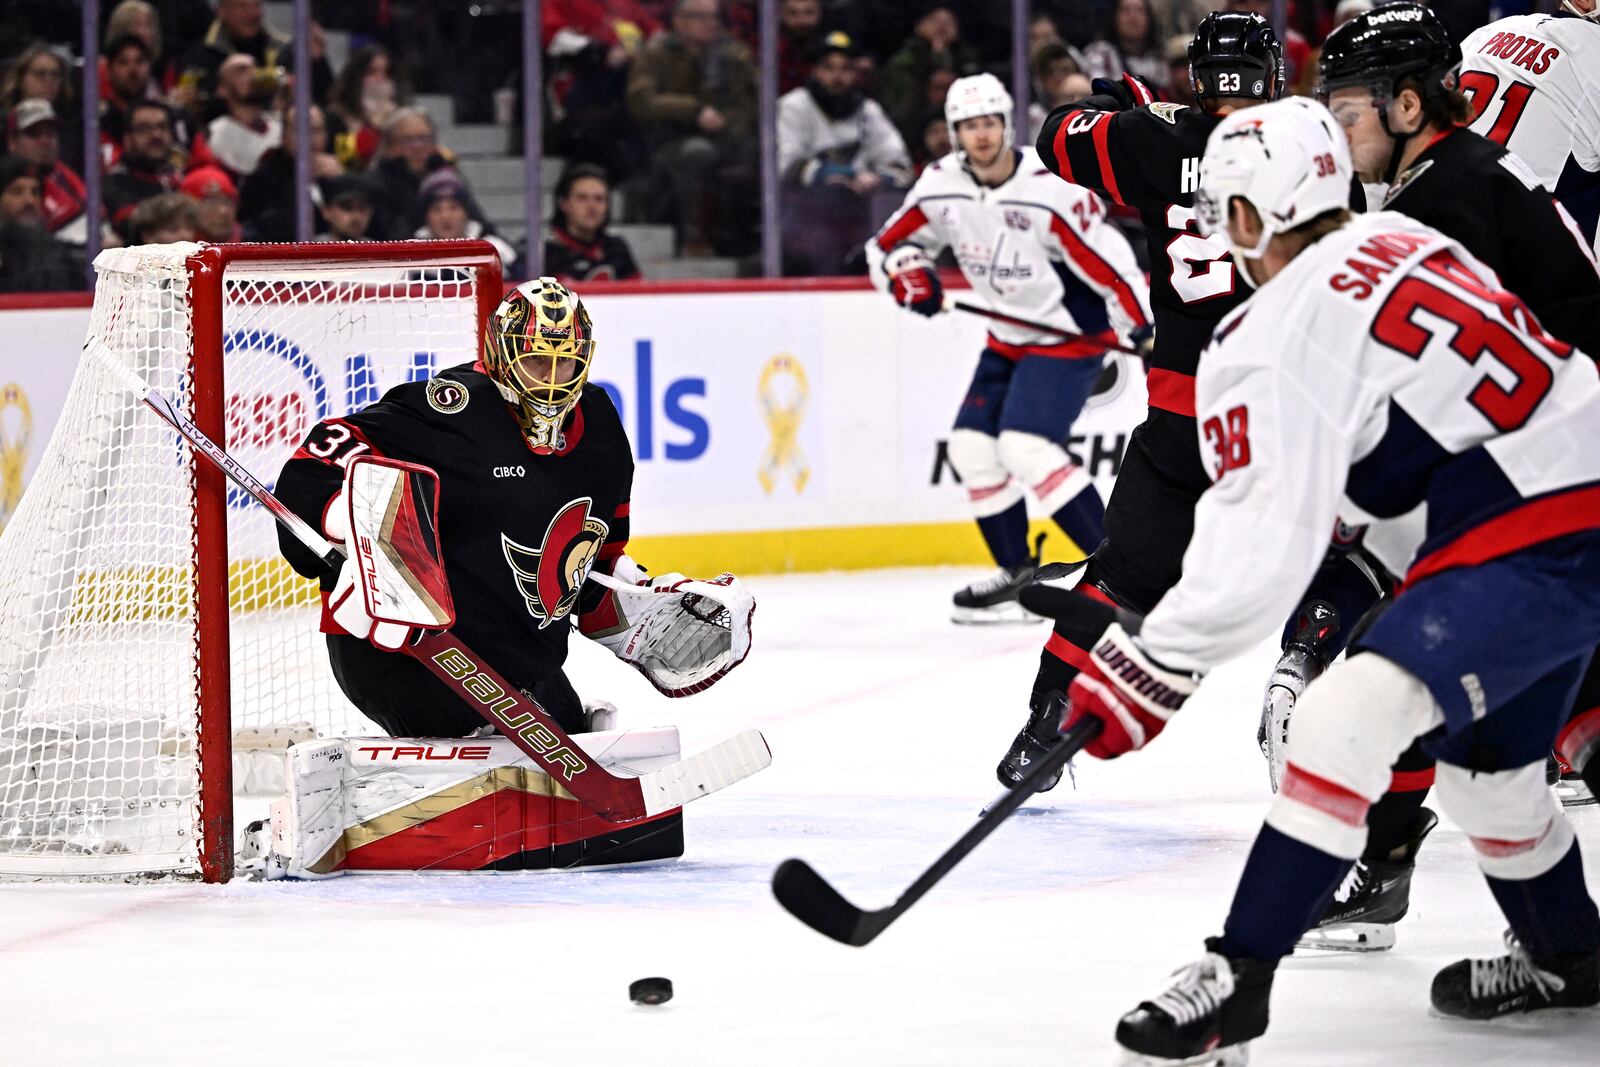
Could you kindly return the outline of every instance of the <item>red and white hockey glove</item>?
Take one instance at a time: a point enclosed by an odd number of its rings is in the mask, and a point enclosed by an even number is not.
[[[749,652],[755,599],[733,575],[725,573],[709,580],[694,580],[675,573],[651,577],[625,555],[619,559],[612,575],[592,571],[587,578],[610,591],[600,607],[579,617],[579,631],[612,651],[618,658],[638,669],[660,692],[670,697],[680,697],[703,691],[744,661]]]
[[[944,300],[942,284],[931,262],[923,250],[914,245],[902,245],[889,254],[883,266],[889,276],[890,292],[896,303],[920,315],[931,317],[943,312]]]
[[[385,651],[398,651],[413,641],[423,629],[444,629],[454,624],[454,610],[438,539],[438,476],[431,468],[365,455],[348,464],[344,484],[324,510],[323,529],[329,539],[344,546],[347,555],[328,599],[328,614],[340,629]]]
[[[1068,694],[1068,710],[1062,725],[1063,731],[1088,715],[1102,720],[1104,730],[1084,748],[1089,754],[1107,760],[1144,746],[1164,729],[1167,722],[1199,685],[1196,677],[1164,668],[1148,657],[1117,622],[1110,625],[1093,648],[1088,665],[1073,679]]]

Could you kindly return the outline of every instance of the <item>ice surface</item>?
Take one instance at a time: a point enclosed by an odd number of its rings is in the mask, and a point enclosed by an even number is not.
[[[893,928],[863,950],[836,946],[778,909],[766,884],[776,862],[800,854],[861,905],[885,905],[964,828],[997,790],[991,769],[1019,723],[1044,627],[957,628],[945,621],[949,593],[973,576],[957,569],[751,579],[759,601],[751,660],[707,694],[670,704],[601,650],[576,640],[571,672],[581,693],[613,699],[633,725],[678,721],[688,753],[752,724],[765,729],[776,758],[768,772],[689,808],[687,857],[655,869],[495,875],[351,877],[310,884],[0,886],[0,1063],[31,1064],[828,1064],[1112,1064],[1114,1020],[1200,951],[1202,937],[1217,931],[1267,798],[1266,767],[1254,744],[1260,687],[1274,656],[1269,645],[1217,672],[1151,749],[1112,764],[1083,763],[1075,791],[1065,784],[1015,817]],[[1255,1065],[1592,1064],[1600,1060],[1600,1013],[1476,1026],[1429,1017],[1426,990],[1436,969],[1464,955],[1498,955],[1502,925],[1462,834],[1446,821],[1427,844],[1396,950],[1376,956],[1294,957],[1279,972],[1270,1034],[1255,1045]],[[630,1004],[628,982],[652,974],[673,979],[676,999],[655,1009]],[[1596,872],[1600,810],[1571,813]]]

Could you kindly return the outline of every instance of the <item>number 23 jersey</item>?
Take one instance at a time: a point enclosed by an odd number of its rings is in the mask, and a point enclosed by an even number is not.
[[[1426,528],[1406,578],[1412,582],[1453,567],[1474,565],[1579,530],[1600,528],[1600,374],[1591,358],[1545,332],[1524,305],[1457,242],[1404,215],[1382,212],[1362,216],[1313,244],[1220,324],[1201,362],[1196,394],[1201,453],[1216,484],[1201,497],[1182,578],[1147,618],[1139,639],[1153,657],[1176,669],[1207,670],[1263,637],[1262,621],[1288,617],[1323,556],[1336,516],[1351,521],[1398,519],[1425,503]]]

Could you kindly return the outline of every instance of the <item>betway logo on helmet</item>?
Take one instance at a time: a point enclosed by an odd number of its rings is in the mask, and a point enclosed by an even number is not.
[[[1402,7],[1397,6],[1391,10],[1379,10],[1369,13],[1366,21],[1370,24],[1378,25],[1401,22],[1421,22],[1424,14],[1423,8],[1410,6]]]

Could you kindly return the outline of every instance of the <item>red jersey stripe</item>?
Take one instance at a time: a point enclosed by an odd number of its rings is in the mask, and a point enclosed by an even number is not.
[[[1195,381],[1194,376],[1164,369],[1154,368],[1147,373],[1148,402],[1150,407],[1189,417],[1195,417]]]

